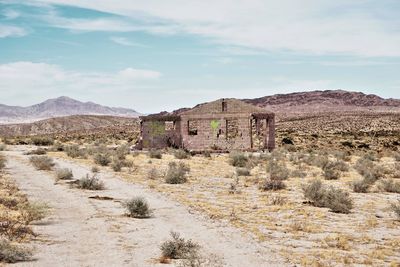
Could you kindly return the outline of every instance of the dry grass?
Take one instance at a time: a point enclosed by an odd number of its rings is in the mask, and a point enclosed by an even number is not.
[[[28,241],[34,234],[30,226],[32,222],[43,219],[47,214],[48,208],[46,205],[38,203],[29,203],[25,195],[21,193],[9,177],[5,174],[0,174],[0,262],[12,263],[29,260],[32,254],[31,251],[18,244]]]
[[[379,191],[376,183],[370,185],[367,193],[361,194],[349,192],[349,196],[353,201],[353,207],[350,214],[332,213],[329,208],[321,208],[310,205],[303,196],[302,185],[316,178],[322,180],[328,189],[332,187],[348,193],[351,183],[365,178],[356,168],[360,156],[343,153],[326,152],[322,158],[315,163],[321,152],[309,151],[289,152],[281,150],[258,158],[251,171],[251,176],[241,176],[232,182],[232,178],[237,168],[231,165],[232,158],[225,154],[212,154],[210,159],[200,155],[183,160],[190,170],[186,175],[187,183],[172,185],[166,184],[163,174],[167,172],[169,162],[174,162],[178,165],[180,161],[170,154],[164,154],[160,160],[150,160],[144,152],[134,156],[128,154],[127,159],[132,160],[137,167],[134,173],[123,169],[120,175],[130,181],[147,186],[152,190],[166,194],[171,198],[207,216],[213,220],[220,220],[245,231],[271,250],[282,255],[290,264],[303,265],[339,266],[346,264],[362,265],[367,262],[375,266],[385,266],[400,260],[396,240],[400,240],[400,234],[397,230],[400,222],[396,221],[387,201],[393,203],[396,199],[395,194],[389,194]],[[289,175],[296,170],[303,172],[302,178],[290,176],[284,180],[286,188],[276,192],[259,190],[259,184],[269,175],[267,164],[273,157],[286,166]],[[331,162],[342,160],[349,166],[347,172],[340,166],[340,180],[324,180],[322,169],[326,158]],[[381,172],[382,168],[392,168],[395,162],[393,157],[382,157],[379,161],[363,160],[374,163],[367,171],[379,177],[386,174]],[[88,160],[75,159],[80,162],[92,167],[92,162]],[[149,180],[149,172],[152,168],[158,173]],[[379,257],[374,257],[373,252],[377,248],[382,248],[378,250]],[[229,189],[232,184],[235,188],[233,195]],[[388,236],[387,240],[380,239],[381,235]],[[252,159],[248,157],[246,168]],[[59,152],[53,155],[64,157]],[[377,219],[376,214],[382,215]]]
[[[55,165],[55,163],[53,161],[53,159],[47,156],[32,156],[30,159],[30,161],[34,167],[38,170],[52,170],[52,169]]]

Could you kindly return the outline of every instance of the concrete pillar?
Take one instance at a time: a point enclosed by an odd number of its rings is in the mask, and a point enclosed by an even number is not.
[[[264,149],[269,149],[268,144],[269,146],[269,134],[270,130],[269,126],[270,122],[269,119],[266,119],[265,122],[265,127],[264,142]]]
[[[274,116],[268,119],[268,126],[269,130],[268,133],[269,137],[268,138],[268,142],[267,149],[269,150],[273,150],[275,147],[275,118]]]

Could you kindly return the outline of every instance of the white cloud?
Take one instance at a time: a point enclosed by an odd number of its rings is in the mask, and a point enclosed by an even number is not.
[[[4,101],[22,96],[21,102],[28,101],[42,100],[43,96],[52,97],[56,97],[62,95],[78,96],[85,95],[94,95],[98,96],[103,94],[103,97],[112,97],[119,94],[116,92],[122,92],[128,90],[133,90],[137,87],[141,87],[145,83],[155,80],[161,77],[161,73],[151,70],[128,68],[113,73],[97,72],[81,72],[65,70],[59,66],[45,63],[23,62],[14,62],[0,65],[0,79],[1,97]]]
[[[129,2],[122,0],[111,1],[105,0],[92,1],[86,0],[41,0],[46,3],[71,5],[125,16],[126,20],[97,19],[81,21],[66,21],[54,25],[72,29],[127,31],[141,30],[156,33],[177,33],[182,32],[204,36],[220,44],[237,46],[266,51],[287,51],[317,54],[341,54],[361,56],[400,56],[400,31],[393,25],[398,25],[400,18],[392,14],[393,10],[386,5],[384,1],[375,2],[371,1],[323,0],[307,0],[301,1],[283,0],[279,1],[269,0],[249,0],[243,1],[231,0],[211,1],[213,0],[196,1],[170,0],[172,1],[154,0]],[[146,25],[138,26],[128,21],[133,18],[141,20]]]
[[[0,38],[11,37],[21,37],[27,35],[27,31],[24,29],[20,27],[15,26],[5,25],[0,24]]]
[[[114,37],[110,37],[110,40],[118,44],[125,46],[143,47],[145,47],[145,45],[135,42],[131,41],[126,38],[122,37],[118,37],[112,36]]]
[[[12,9],[6,9],[3,13],[4,17],[8,20],[12,20],[17,18],[20,17],[21,14],[19,12]]]

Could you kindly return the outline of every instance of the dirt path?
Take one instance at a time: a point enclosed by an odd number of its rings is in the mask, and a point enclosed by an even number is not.
[[[106,184],[106,190],[96,192],[73,189],[64,184],[54,184],[54,177],[52,172],[37,171],[28,163],[28,157],[23,155],[21,151],[10,151],[6,153],[9,160],[8,170],[19,186],[31,199],[46,202],[52,209],[51,215],[42,222],[34,227],[35,232],[39,233],[38,242],[35,242],[35,261],[26,263],[20,263],[21,266],[167,266],[156,261],[160,254],[159,246],[163,241],[168,239],[170,230],[179,232],[186,238],[194,240],[202,246],[206,254],[213,253],[223,262],[223,266],[282,266],[280,259],[250,239],[242,236],[238,230],[228,227],[223,227],[189,213],[187,209],[161,195],[137,185],[126,182],[110,173],[102,173],[98,176]],[[154,212],[154,217],[149,219],[134,219],[123,216],[124,211],[120,203],[134,196],[142,196],[146,198]],[[79,178],[91,172],[88,168],[69,161],[56,159],[58,167],[68,168],[72,169],[75,177]],[[98,200],[88,198],[97,195],[112,197],[114,200]]]

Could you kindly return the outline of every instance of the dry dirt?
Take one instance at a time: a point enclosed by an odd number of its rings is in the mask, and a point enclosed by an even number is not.
[[[307,266],[362,266],[366,265],[379,266],[397,266],[400,262],[400,223],[390,209],[390,203],[394,203],[399,194],[382,192],[374,186],[369,193],[353,193],[349,184],[353,181],[361,179],[361,175],[354,169],[354,164],[360,156],[354,154],[348,163],[350,167],[349,171],[341,173],[340,180],[324,180],[321,168],[304,164],[296,165],[289,160],[296,153],[276,151],[281,154],[290,171],[300,170],[306,173],[305,178],[291,177],[285,181],[287,188],[279,191],[262,191],[257,188],[261,178],[266,178],[265,162],[254,168],[249,177],[239,177],[235,194],[230,192],[231,184],[236,181],[232,178],[235,168],[229,165],[229,156],[217,153],[210,158],[199,156],[181,160],[176,159],[170,154],[163,154],[162,159],[150,159],[144,152],[127,158],[134,163],[133,169],[124,168],[119,175],[131,183],[143,185],[155,192],[159,192],[172,199],[224,226],[233,226],[243,231],[256,240],[259,246],[283,258],[285,264]],[[306,203],[302,191],[302,186],[314,178],[322,179],[324,184],[340,188],[349,193],[354,202],[354,206],[350,214],[333,213],[326,208],[314,207]],[[189,183],[175,185],[166,184],[163,177],[170,161],[183,162],[190,166]],[[397,165],[393,158],[387,156],[382,158],[376,163],[392,172],[386,176],[397,179],[393,174]],[[75,159],[72,161],[89,166],[94,166],[93,159]],[[149,179],[148,171],[153,168],[158,171],[159,175],[156,179]],[[67,159],[65,153],[48,153],[54,158]],[[273,204],[276,198],[284,199],[282,204]],[[109,167],[101,167],[102,172],[112,172]],[[246,263],[242,266],[259,266]]]
[[[287,266],[279,255],[271,252],[268,247],[260,245],[237,229],[220,222],[214,222],[189,211],[186,206],[180,204],[161,194],[137,184],[130,183],[107,171],[102,171],[98,177],[105,182],[106,190],[100,191],[84,191],[70,187],[66,184],[61,183],[55,184],[54,172],[37,171],[29,163],[28,156],[24,156],[23,152],[27,151],[27,147],[16,147],[13,151],[4,152],[8,159],[8,171],[23,192],[27,194],[30,199],[47,203],[51,209],[51,214],[40,223],[34,226],[34,231],[39,235],[33,244],[35,253],[33,261],[16,264],[19,266],[164,266],[157,261],[160,255],[159,245],[168,238],[171,230],[180,232],[184,237],[193,240],[201,245],[205,254],[213,253],[218,260],[223,262],[223,266]],[[124,211],[120,203],[134,196],[142,196],[146,198],[154,212],[154,217],[147,219],[134,219],[124,216]],[[75,161],[67,160],[59,156],[56,160],[58,167],[73,169],[74,178],[81,178],[90,172],[91,166],[82,164]],[[101,200],[89,198],[96,195],[110,197],[115,200]]]

